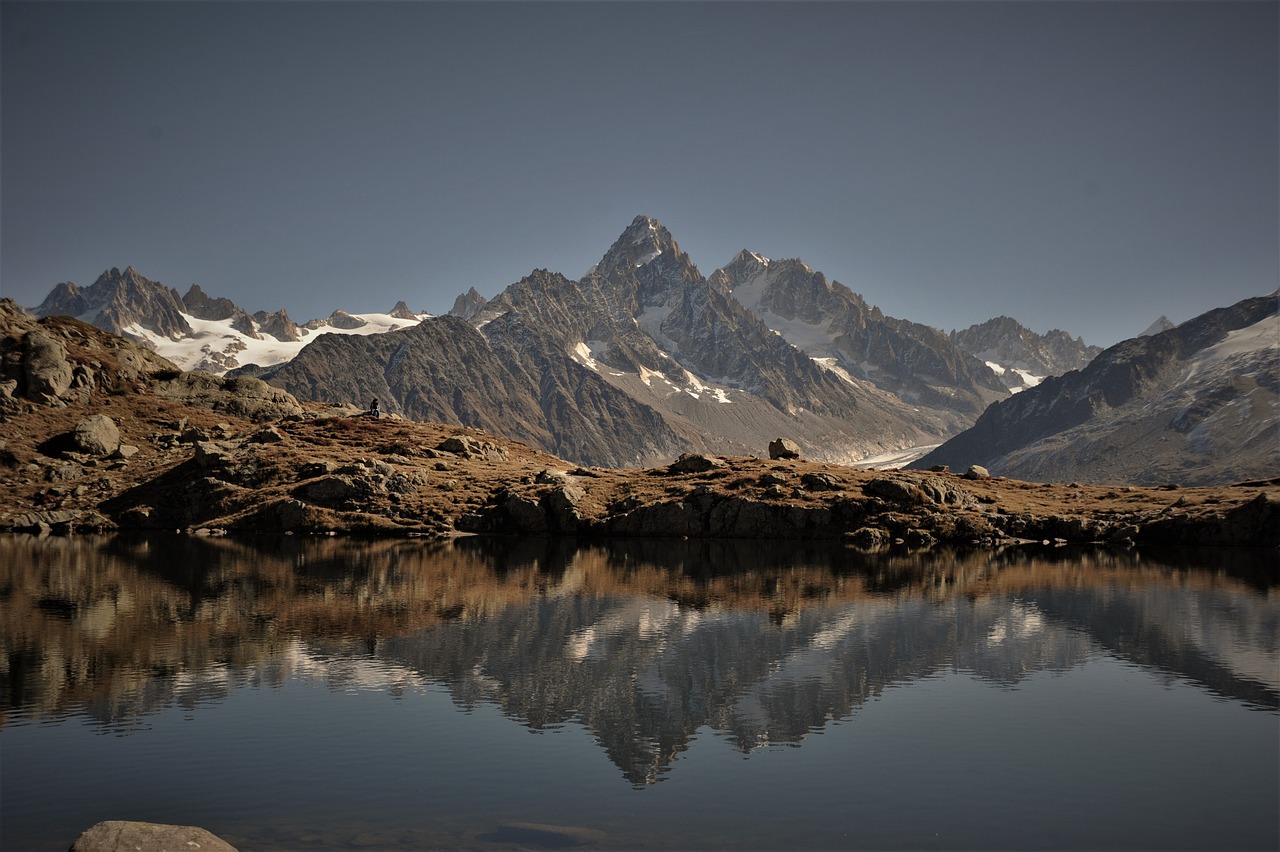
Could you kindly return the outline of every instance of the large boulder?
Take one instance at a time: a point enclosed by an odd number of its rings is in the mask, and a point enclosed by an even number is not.
[[[71,386],[74,370],[67,358],[67,351],[62,342],[39,329],[28,332],[25,336],[25,350],[22,363],[26,389],[25,394],[29,399],[46,404],[54,404]]]
[[[292,395],[259,379],[245,376],[225,378],[199,371],[192,371],[158,383],[154,391],[158,396],[202,408],[261,422],[276,420],[302,413],[302,407]]]
[[[199,850],[203,852],[236,852],[236,848],[204,829],[192,826],[183,826],[119,820],[99,822],[82,833],[70,847],[70,852],[149,852],[172,852],[176,850]]]
[[[578,531],[583,522],[584,517],[580,505],[587,495],[582,488],[575,485],[564,485],[550,492],[543,500],[547,515],[557,531],[570,533]]]
[[[105,415],[90,415],[77,423],[71,438],[73,450],[86,455],[104,457],[116,452],[120,445],[120,433],[114,421]]]
[[[798,459],[800,456],[800,449],[798,445],[789,439],[781,438],[777,438],[770,442],[768,446],[769,457],[774,460],[781,459]]]
[[[377,488],[366,477],[338,474],[306,482],[295,489],[295,495],[305,501],[330,507],[338,507],[372,494]]]

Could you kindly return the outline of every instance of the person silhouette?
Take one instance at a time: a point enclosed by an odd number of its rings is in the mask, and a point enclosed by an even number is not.
[[[379,402],[377,398],[374,398],[369,409],[369,415],[376,418],[380,416]]]

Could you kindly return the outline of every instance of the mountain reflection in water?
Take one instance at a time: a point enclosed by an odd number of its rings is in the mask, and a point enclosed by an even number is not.
[[[1066,671],[1100,650],[1255,709],[1275,713],[1280,702],[1280,606],[1271,554],[1220,551],[1163,555],[1043,548],[969,552],[872,554],[826,545],[652,541],[575,544],[551,540],[437,542],[290,537],[260,540],[155,536],[146,538],[0,538],[0,632],[5,650],[0,680],[4,726],[80,715],[115,733],[144,727],[148,715],[173,706],[195,709],[243,687],[277,684],[296,678],[324,681],[333,690],[379,690],[396,694],[442,684],[464,709],[487,703],[534,730],[576,723],[588,729],[628,781],[637,786],[658,782],[700,729],[709,726],[745,752],[768,744],[798,744],[832,720],[847,718],[890,686],[959,670],[998,689],[1013,688],[1037,670]]]

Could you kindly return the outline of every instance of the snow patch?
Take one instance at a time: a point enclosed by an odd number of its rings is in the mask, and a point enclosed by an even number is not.
[[[662,249],[657,249],[647,253],[640,258],[636,260],[634,266],[639,268],[647,264],[662,254]]]
[[[820,367],[834,374],[849,384],[858,386],[859,382],[852,375],[839,364],[836,358],[832,357],[813,357],[812,360]]]
[[[639,376],[642,383],[647,387],[652,387],[652,380],[656,377],[668,385],[672,384],[660,372],[652,371],[645,367],[641,366]]]
[[[985,365],[997,375],[1002,377],[1011,372],[1015,374],[1019,381],[1019,385],[1009,387],[1009,392],[1013,394],[1034,387],[1043,382],[1046,377],[1038,375],[1024,369],[1011,366],[1007,367],[995,361],[985,360]]]
[[[369,335],[383,333],[419,323],[431,315],[422,313],[416,322],[383,313],[352,314],[365,322],[359,329],[341,329],[326,325],[316,329],[299,327],[299,341],[282,341],[261,332],[256,322],[253,329],[262,335],[258,340],[232,328],[232,320],[204,320],[183,312],[183,317],[194,331],[191,336],[175,340],[159,335],[134,322],[124,330],[129,334],[148,341],[157,353],[173,362],[184,370],[201,369],[220,374],[233,367],[251,364],[267,367],[291,360],[308,344],[323,334]]]
[[[733,289],[732,294],[743,306],[755,311],[761,300],[764,291],[771,281],[767,267]]]
[[[939,444],[924,445],[889,451],[875,455],[865,457],[853,463],[855,467],[881,470],[898,469],[924,456],[939,446]]]
[[[571,352],[571,356],[575,361],[592,370],[598,371],[598,364],[594,358],[591,348],[584,342],[578,342]]]
[[[1217,344],[1200,351],[1188,361],[1188,367],[1183,380],[1192,378],[1203,369],[1212,367],[1234,357],[1272,349],[1280,350],[1280,315],[1271,315],[1250,326],[1229,332],[1224,340]]]
[[[679,352],[679,346],[662,332],[662,326],[672,311],[672,306],[664,305],[647,306],[641,314],[635,320],[638,327],[658,344],[660,348],[669,352]]]

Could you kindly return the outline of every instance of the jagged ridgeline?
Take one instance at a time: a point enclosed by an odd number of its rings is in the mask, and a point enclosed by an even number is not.
[[[916,462],[914,466],[980,464],[994,473],[1028,480],[1210,485],[1280,477],[1280,320],[1275,293],[1217,308],[1174,327],[1164,318],[1142,335],[1106,349],[1082,370],[1069,372],[991,406],[972,427]]]
[[[435,319],[381,338],[318,340],[289,362],[261,374],[266,380],[304,398],[377,397],[407,417],[471,424],[522,439],[578,462],[611,466],[651,463],[691,450],[757,455],[778,434],[794,439],[808,457],[850,462],[875,453],[935,442],[970,423],[988,402],[1008,393],[990,370],[934,329],[884,318],[843,287],[814,274],[787,274],[804,267],[797,262],[733,264],[706,279],[659,222],[638,216],[588,274],[577,280],[539,269],[488,301],[473,291],[458,298],[453,317]],[[805,341],[786,331],[805,325]],[[770,313],[760,314],[754,301],[764,301]],[[738,293],[749,291],[757,300],[745,302]]]
[[[186,295],[127,269],[107,271],[88,289],[61,283],[34,312],[39,316],[69,314],[149,346],[185,369],[256,376],[303,399],[332,403],[380,400],[383,410],[414,419],[474,426],[523,441],[577,462],[607,467],[663,462],[687,451],[760,455],[773,438],[788,437],[810,458],[844,463],[939,443],[972,425],[989,404],[1061,371],[1083,367],[1096,351],[1060,331],[1042,337],[1005,318],[950,335],[921,324],[886,316],[848,288],[796,260],[773,260],[745,250],[705,277],[658,221],[640,215],[587,274],[575,281],[550,270],[536,270],[488,300],[472,287],[444,318],[414,312],[402,301],[386,314],[351,314],[339,309],[327,318],[296,325],[283,310],[253,314],[192,284]]]

